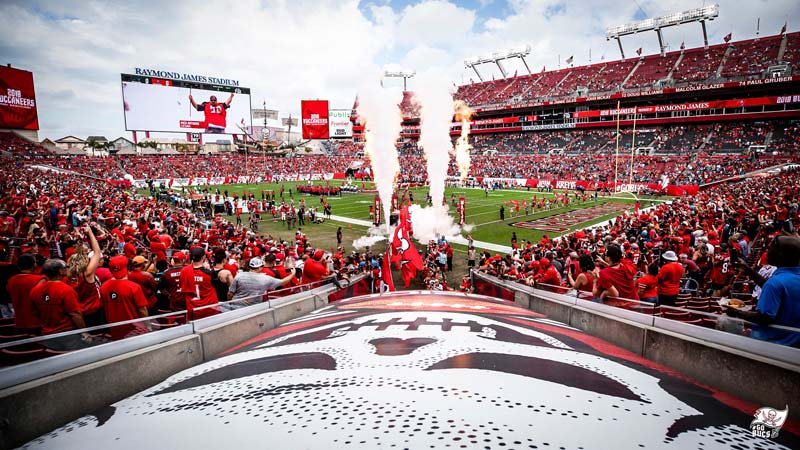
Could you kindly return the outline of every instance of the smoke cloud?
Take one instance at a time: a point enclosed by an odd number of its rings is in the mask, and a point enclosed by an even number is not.
[[[415,97],[420,106],[420,136],[419,143],[423,148],[426,160],[428,179],[433,205],[439,206],[443,203],[445,185],[450,157],[453,148],[449,133],[453,116],[453,99],[451,93],[452,85],[446,74],[439,69],[430,69],[418,76],[415,92]]]
[[[359,90],[359,104],[357,110],[360,119],[365,127],[365,152],[369,157],[373,176],[382,205],[383,216],[387,223],[390,216],[391,202],[394,181],[400,170],[396,146],[396,142],[401,132],[402,115],[399,105],[403,98],[403,91],[397,88],[381,88],[376,80],[372,80]]]

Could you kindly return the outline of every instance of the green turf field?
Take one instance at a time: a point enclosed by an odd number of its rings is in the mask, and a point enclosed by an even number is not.
[[[488,197],[483,190],[463,188],[446,188],[446,200],[450,204],[452,194],[465,196],[467,207],[466,221],[472,228],[470,233],[476,241],[486,242],[509,246],[512,232],[516,232],[518,241],[527,240],[538,241],[544,233],[551,237],[564,233],[544,230],[513,227],[511,223],[529,221],[596,206],[611,202],[629,204],[632,210],[635,199],[631,195],[623,194],[614,198],[600,196],[597,201],[575,202],[566,207],[533,212],[526,216],[523,209],[519,217],[510,217],[508,201],[515,200],[521,202],[526,199],[530,202],[531,197],[543,198],[551,198],[556,194],[523,189],[490,191]],[[344,194],[340,196],[326,197],[331,204],[333,215],[369,221],[369,208],[373,203],[374,193],[363,193],[359,194]],[[296,193],[296,184],[306,184],[306,182],[285,182],[243,185],[209,186],[212,193],[218,188],[222,191],[227,190],[231,196],[234,192],[239,194],[253,192],[260,201],[261,189],[279,191],[283,185],[285,199],[293,198],[297,202],[304,197],[308,206],[319,205],[319,198]],[[259,231],[277,236],[288,235],[290,231],[279,221],[274,223],[270,215],[261,222]],[[581,223],[569,227],[568,232],[606,221],[616,216],[620,212],[614,212],[609,214],[594,216]],[[318,226],[307,225],[306,229],[317,228],[323,233],[328,232],[335,236],[336,226],[342,226],[344,231],[348,231],[347,224],[332,220]],[[427,188],[417,188],[412,190],[415,203],[425,202]],[[367,227],[352,224],[347,237],[351,234],[358,238],[362,235]],[[641,199],[641,208],[648,207],[652,202],[665,201],[663,197],[659,199]],[[505,221],[500,221],[499,208],[505,203]],[[457,208],[451,207],[449,212],[455,217]],[[247,215],[243,215],[243,222],[247,224]],[[318,181],[314,183],[322,186],[325,182]],[[140,193],[147,196],[147,191],[143,189]],[[332,181],[331,185],[337,185],[338,181]]]

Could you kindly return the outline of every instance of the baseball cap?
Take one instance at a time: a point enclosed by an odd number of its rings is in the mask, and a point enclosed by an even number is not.
[[[281,261],[285,260],[286,257],[285,256],[283,253],[277,253],[276,255],[275,253],[275,258],[277,261]]]
[[[313,254],[313,258],[317,260],[319,260],[324,256],[324,252],[322,250],[318,250]]]
[[[191,259],[193,261],[201,261],[202,259],[205,255],[205,251],[204,249],[200,247],[195,247],[197,248],[192,249],[190,253]]]
[[[135,265],[139,265],[144,264],[148,261],[147,260],[144,256],[138,255],[133,258],[132,263]]]
[[[252,258],[251,258],[248,264],[249,267],[255,269],[261,268],[263,266],[263,262],[261,258],[256,257]]]
[[[670,251],[665,252],[662,257],[666,260],[669,261],[677,261],[677,256],[675,252],[670,250]]]
[[[177,252],[173,254],[172,257],[174,261],[185,261],[187,256],[185,253],[181,252]]]
[[[110,259],[109,265],[109,269],[113,276],[118,279],[122,278],[126,276],[128,272],[127,268],[128,264],[128,259],[124,256],[116,256]]]

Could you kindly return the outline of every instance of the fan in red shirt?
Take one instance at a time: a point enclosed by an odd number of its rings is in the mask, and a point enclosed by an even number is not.
[[[147,259],[143,256],[140,255],[133,258],[131,265],[131,271],[127,276],[128,280],[137,284],[141,287],[145,297],[147,300],[147,307],[152,310],[154,309],[157,301],[156,291],[157,289],[157,284],[153,275],[148,272],[144,272],[143,270],[148,263]]]
[[[216,292],[212,283],[213,271],[207,267],[204,267],[206,256],[204,249],[200,247],[196,247],[190,252],[191,263],[181,270],[180,281],[181,292],[183,292],[188,314],[189,320],[197,319],[219,313],[218,308],[206,308],[196,313],[193,311],[197,308],[218,303]]]
[[[730,261],[730,256],[727,244],[722,243],[712,258],[712,263],[713,265],[709,275],[713,291],[712,295],[716,297],[720,297],[724,295],[725,290],[729,284],[733,276],[733,267]]]
[[[235,94],[231,93],[227,101],[223,103],[218,102],[215,95],[210,95],[210,101],[197,104],[190,93],[189,100],[192,106],[198,111],[204,112],[205,117],[206,133],[222,134],[225,133],[226,123],[226,110],[229,108]]]
[[[595,282],[593,293],[594,296],[602,300],[608,297],[618,297],[626,299],[639,300],[638,293],[633,278],[637,271],[635,267],[629,259],[622,260],[622,251],[620,247],[616,245],[609,245],[606,251],[606,260],[609,266],[601,270],[599,275]]]
[[[555,286],[561,286],[561,277],[557,270],[550,262],[549,258],[542,258],[538,261],[542,270],[536,277],[537,286],[543,289],[558,292],[562,292]]]
[[[99,292],[99,285],[96,273],[101,261],[101,250],[98,242],[94,235],[91,226],[85,225],[82,230],[89,239],[92,251],[87,254],[86,249],[81,245],[68,261],[67,280],[68,285],[74,289],[78,295],[84,321],[88,327],[105,324]]]
[[[657,277],[658,281],[658,305],[665,305],[674,306],[680,291],[680,281],[684,274],[684,267],[678,262],[678,258],[674,251],[671,250],[664,253],[663,258],[667,263],[661,267]]]
[[[114,278],[105,283],[100,289],[100,297],[105,311],[107,322],[112,323],[132,320],[147,317],[147,301],[140,286],[136,283],[127,279],[128,271],[128,259],[124,256],[116,256],[109,261],[109,268]],[[130,336],[141,334],[147,331],[144,325],[138,323],[110,327],[111,340],[118,340]]]
[[[41,270],[46,278],[46,282],[36,285],[31,292],[31,298],[34,313],[41,322],[43,335],[53,334],[85,328],[76,292],[61,280],[66,276],[67,265],[61,260],[57,259],[46,260]],[[92,338],[86,332],[80,335],[75,334],[53,339],[49,339],[43,342],[47,346],[56,350],[73,350],[89,346]]]
[[[170,309],[174,311],[179,311],[186,308],[185,297],[180,288],[180,281],[181,271],[185,265],[187,257],[185,253],[177,252],[172,255],[172,266],[162,274],[160,288],[162,292],[166,294],[169,300]]]
[[[22,255],[18,258],[17,263],[20,273],[13,276],[9,279],[6,288],[10,296],[15,313],[14,320],[14,324],[16,329],[24,333],[39,334],[41,330],[41,323],[34,313],[30,295],[33,288],[37,285],[44,282],[46,278],[42,275],[38,275],[33,273],[35,266],[35,257],[30,252]]]
[[[321,250],[316,250],[312,257],[305,260],[302,278],[303,284],[311,283],[322,280],[328,276],[328,270],[322,259],[325,253]]]

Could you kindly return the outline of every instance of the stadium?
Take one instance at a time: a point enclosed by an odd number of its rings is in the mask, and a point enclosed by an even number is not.
[[[172,47],[157,45],[176,36],[166,29],[118,40],[144,17],[111,0],[67,13],[52,5],[3,4],[6,21],[27,20],[52,50],[20,38],[0,47],[0,148],[0,448],[435,448],[602,449],[673,448],[800,449],[800,70],[800,33],[790,22],[798,6],[693,5],[684,9],[635,1],[629,6],[586,3],[604,11],[571,39],[564,21],[586,5],[543,1],[548,7],[426,0],[383,5],[320,5],[328,16],[285,5],[234,13],[241,26],[226,39],[182,38]],[[294,67],[282,65],[280,33],[269,34],[277,62],[209,55],[216,44],[239,50],[265,34],[248,16],[276,27],[303,24],[289,51]],[[315,49],[315,27],[337,21],[348,56]],[[106,46],[84,40],[100,27],[120,26]],[[415,59],[397,52],[416,38],[433,59]],[[424,11],[452,21],[450,31],[419,17]],[[586,44],[606,49],[599,55],[575,58]],[[460,38],[456,24],[465,13],[474,23]],[[520,17],[542,28],[508,31]],[[190,29],[209,13],[200,7],[187,22]],[[81,49],[74,59],[52,56],[68,47]],[[74,75],[107,57],[99,73]],[[204,59],[175,55],[197,51],[202,46]],[[743,15],[757,24],[745,31]]]

